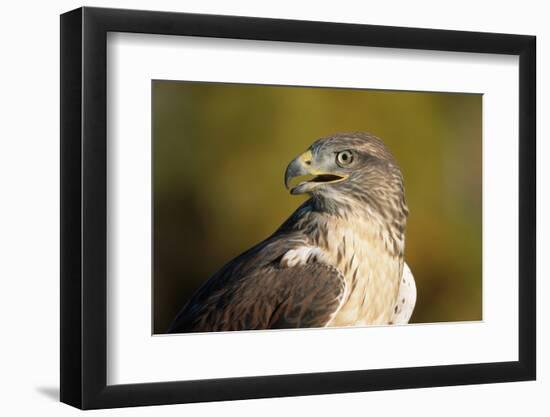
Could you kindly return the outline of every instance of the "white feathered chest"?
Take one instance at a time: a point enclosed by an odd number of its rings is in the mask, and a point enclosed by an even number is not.
[[[345,282],[345,290],[339,307],[326,326],[333,327],[397,324],[408,323],[416,301],[416,289],[414,279],[403,259],[404,239],[398,240],[399,250],[397,254],[389,248],[396,236],[389,236],[390,232],[374,219],[367,220],[358,218],[352,220],[333,217],[326,221],[327,238],[322,245],[314,246],[308,245],[288,252],[284,260],[292,265],[307,259],[314,251],[319,261],[334,266],[343,275]]]

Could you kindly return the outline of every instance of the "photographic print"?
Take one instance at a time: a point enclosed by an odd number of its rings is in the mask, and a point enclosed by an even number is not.
[[[248,17],[83,7],[61,15],[60,243],[60,400],[81,409],[221,401],[536,380],[536,37],[526,35]],[[345,355],[331,354],[345,346]]]
[[[387,325],[421,323],[482,321],[482,94],[402,91],[154,80],[152,86],[153,216],[153,334]]]

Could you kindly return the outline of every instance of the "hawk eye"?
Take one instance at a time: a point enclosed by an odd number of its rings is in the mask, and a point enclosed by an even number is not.
[[[346,166],[352,163],[353,159],[353,155],[351,151],[347,150],[346,151],[338,152],[336,156],[336,161],[338,165],[342,166]]]

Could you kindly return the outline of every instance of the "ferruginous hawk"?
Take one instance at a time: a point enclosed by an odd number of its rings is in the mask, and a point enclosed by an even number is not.
[[[315,141],[308,150],[290,162],[285,173],[285,185],[289,188],[292,180],[300,176],[303,180],[290,189],[291,194],[306,194],[310,196],[271,236],[227,263],[198,289],[175,318],[168,333],[195,332],[400,324],[409,322],[416,300],[416,289],[413,276],[404,261],[405,233],[408,210],[405,199],[402,175],[397,162],[381,140],[369,133],[341,133]]]

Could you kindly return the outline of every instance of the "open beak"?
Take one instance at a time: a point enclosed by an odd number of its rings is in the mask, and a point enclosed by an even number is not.
[[[307,151],[290,162],[285,171],[285,187],[290,190],[290,194],[302,194],[310,192],[319,185],[324,184],[339,182],[347,178],[347,176],[338,175],[324,172],[315,168],[311,151]],[[299,178],[297,186],[291,187],[291,183],[294,178]]]

